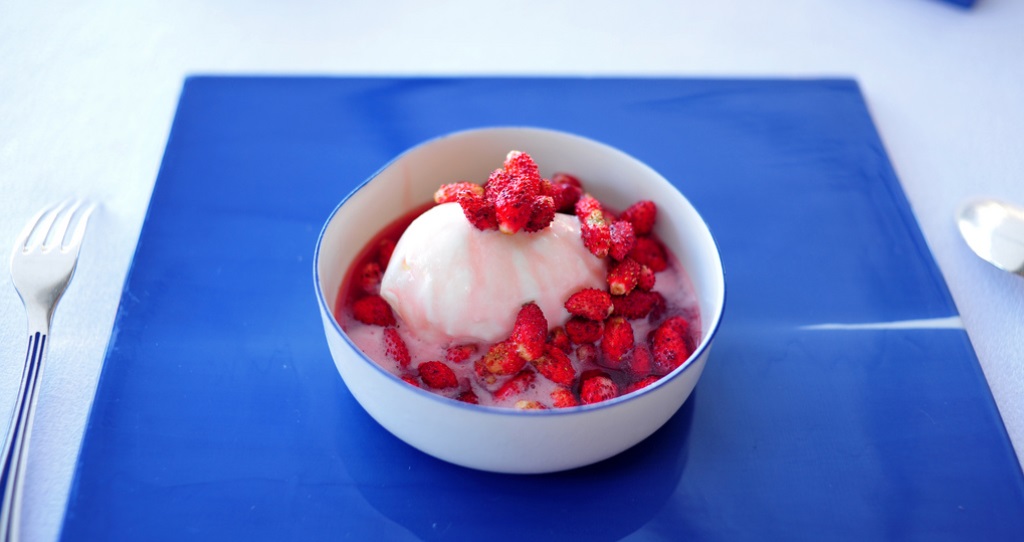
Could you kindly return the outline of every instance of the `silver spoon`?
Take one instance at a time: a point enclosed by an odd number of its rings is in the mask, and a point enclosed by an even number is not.
[[[998,268],[1024,276],[1024,209],[1008,203],[990,199],[978,199],[966,203],[960,210],[957,217],[958,226],[962,236],[970,248],[980,257]]]

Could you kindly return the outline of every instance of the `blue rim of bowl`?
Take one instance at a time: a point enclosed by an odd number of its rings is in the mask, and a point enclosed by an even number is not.
[[[450,132],[424,141],[407,149],[390,160],[368,177],[344,197],[331,212],[317,237],[313,261],[313,275],[315,292],[321,310],[329,315],[333,328],[363,361],[404,389],[450,407],[473,411],[512,416],[563,416],[604,409],[635,400],[665,385],[687,371],[710,346],[719,329],[726,305],[727,293],[726,273],[718,244],[704,219],[700,217],[709,236],[722,272],[722,291],[720,307],[708,331],[694,351],[683,364],[651,384],[635,391],[600,403],[542,410],[519,410],[511,408],[465,403],[410,385],[380,365],[364,353],[345,333],[330,307],[321,286],[319,266],[322,245],[326,230],[342,207],[357,193],[404,156],[422,147],[441,140],[481,132],[501,130],[516,130],[533,131],[581,139],[611,150],[634,160],[649,168],[645,163],[627,153],[602,142],[576,134],[552,129],[529,126],[489,126]],[[668,182],[663,175],[652,169],[660,177]],[[677,188],[669,183],[677,192]]]

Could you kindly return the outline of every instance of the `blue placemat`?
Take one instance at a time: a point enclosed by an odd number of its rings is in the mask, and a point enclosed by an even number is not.
[[[62,536],[66,540],[743,540],[1024,540],[1024,479],[967,336],[897,181],[856,84],[848,80],[730,80],[539,78],[268,78],[198,77],[187,80],[123,296],[72,487]],[[337,375],[323,337],[311,279],[311,255],[321,224],[344,195],[389,159],[412,145],[452,130],[507,124],[555,128],[591,137],[632,153],[671,179],[705,217],[722,248],[729,294],[726,316],[703,377],[684,408],[651,438],[620,456],[590,467],[553,475],[512,477],[466,470],[428,457],[386,433],[359,408]]]

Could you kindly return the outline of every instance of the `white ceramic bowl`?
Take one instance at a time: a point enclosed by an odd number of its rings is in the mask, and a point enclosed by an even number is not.
[[[589,139],[565,133],[533,128],[489,128],[455,133],[431,140],[403,153],[347,196],[332,213],[319,237],[314,258],[314,282],[328,344],[337,369],[354,397],[377,422],[403,441],[437,458],[470,468],[507,473],[539,473],[565,470],[590,464],[622,452],[652,434],[676,412],[691,393],[703,369],[723,311],[725,294],[724,277],[718,249],[707,227],[692,205],[661,175],[625,153]],[[333,316],[335,301],[344,276],[362,247],[388,223],[432,199],[433,192],[443,183],[466,179],[483,182],[513,148],[531,154],[546,177],[557,171],[570,172],[584,181],[586,189],[610,207],[622,209],[640,199],[654,200],[660,208],[655,231],[688,272],[697,295],[701,317],[701,342],[689,360],[670,374],[642,390],[602,403],[565,409],[526,411],[472,405],[445,398],[404,383],[369,359],[349,339]]]

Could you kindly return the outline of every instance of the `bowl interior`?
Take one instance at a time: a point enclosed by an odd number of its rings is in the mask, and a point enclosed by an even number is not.
[[[325,227],[317,248],[318,295],[333,315],[337,293],[347,270],[364,245],[387,224],[418,206],[431,201],[434,192],[441,184],[465,180],[482,183],[494,169],[500,167],[507,152],[514,149],[529,153],[535,160],[546,178],[558,171],[571,173],[581,179],[588,191],[607,205],[620,210],[640,199],[651,199],[659,205],[659,213],[656,232],[677,257],[693,283],[701,313],[701,351],[706,346],[718,325],[724,304],[724,278],[718,250],[706,225],[694,208],[669,182],[645,164],[613,148],[586,138],[560,132],[531,128],[491,128],[457,133],[426,142],[402,154],[353,192],[339,205]]]

